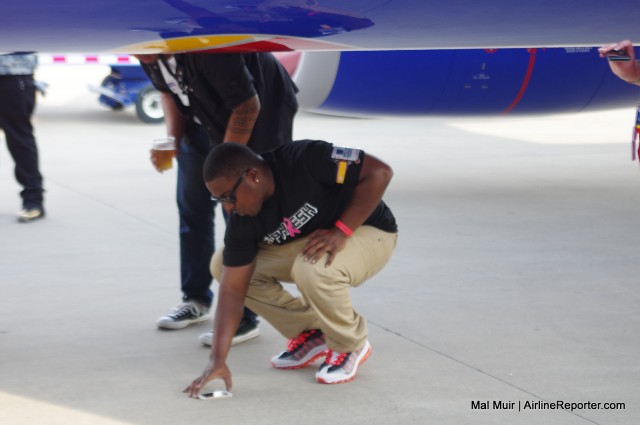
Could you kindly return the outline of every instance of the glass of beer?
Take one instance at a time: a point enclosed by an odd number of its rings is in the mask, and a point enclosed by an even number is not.
[[[171,169],[173,165],[173,161],[172,160],[175,155],[175,138],[170,136],[162,138],[154,139],[152,142],[152,146],[154,162],[158,171],[162,172]]]

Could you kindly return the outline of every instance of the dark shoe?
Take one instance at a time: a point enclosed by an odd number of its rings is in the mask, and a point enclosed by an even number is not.
[[[231,345],[235,345],[253,338],[259,336],[259,330],[257,322],[242,320],[232,340]],[[200,335],[199,340],[203,345],[210,346],[212,345],[213,337],[213,331],[209,331]]]
[[[315,329],[303,332],[294,339],[289,340],[287,350],[272,358],[271,362],[274,367],[280,369],[295,369],[305,367],[318,358],[324,356],[327,350],[324,335],[319,329]]]
[[[371,345],[367,340],[362,348],[356,351],[349,353],[339,353],[329,350],[325,361],[321,366],[316,373],[316,378],[318,382],[328,384],[335,384],[348,382],[354,379],[357,373],[359,366],[367,360],[371,353]]]
[[[182,329],[192,324],[207,320],[210,317],[208,308],[193,301],[186,301],[173,309],[166,315],[157,320],[157,325],[159,328],[170,329]]]
[[[43,218],[45,215],[43,208],[23,208],[18,215],[18,221],[22,223],[27,223]]]

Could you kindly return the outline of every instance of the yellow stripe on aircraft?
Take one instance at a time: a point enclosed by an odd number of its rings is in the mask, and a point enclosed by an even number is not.
[[[132,54],[150,54],[180,52],[194,51],[212,48],[218,48],[256,41],[255,36],[245,35],[210,35],[208,36],[192,36],[161,40],[157,40],[129,45],[112,50],[114,52],[126,52]]]

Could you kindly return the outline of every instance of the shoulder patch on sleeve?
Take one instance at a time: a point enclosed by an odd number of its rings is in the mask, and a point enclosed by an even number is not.
[[[361,150],[357,149],[346,148],[340,147],[333,147],[331,157],[338,165],[336,177],[336,184],[343,184],[346,176],[347,167],[352,163],[358,163],[361,161],[359,159]]]
[[[335,160],[340,161],[357,162],[359,159],[360,151],[359,149],[355,149],[340,147],[336,147],[334,146],[331,154],[331,158]]]

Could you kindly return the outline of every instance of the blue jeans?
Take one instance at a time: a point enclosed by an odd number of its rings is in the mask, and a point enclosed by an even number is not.
[[[23,208],[43,208],[43,179],[39,169],[38,150],[34,136],[31,118],[35,105],[35,86],[31,75],[23,76],[0,76],[0,129],[4,131],[8,149],[15,162],[15,178],[24,189],[20,192]]]
[[[210,149],[209,139],[204,127],[198,124],[190,123],[186,136],[180,141],[177,158],[178,166],[177,197],[180,225],[179,224],[181,276],[181,289],[183,293],[183,300],[192,300],[210,307],[213,300],[213,294],[210,288],[212,281],[209,266],[211,258],[215,250],[214,225],[216,203],[211,200],[211,195],[205,185],[202,175],[203,165]],[[245,308],[244,318],[253,322],[257,321],[255,313]]]

